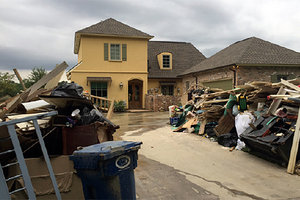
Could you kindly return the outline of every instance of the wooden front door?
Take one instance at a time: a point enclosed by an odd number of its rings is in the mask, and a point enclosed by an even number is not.
[[[128,95],[129,109],[141,109],[142,107],[142,99],[143,85],[143,81],[142,81],[135,79],[128,82]]]

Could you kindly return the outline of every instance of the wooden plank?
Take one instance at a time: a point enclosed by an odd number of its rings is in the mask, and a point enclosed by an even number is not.
[[[222,116],[219,120],[218,123],[218,124],[214,129],[215,132],[217,136],[219,136],[223,134],[229,133],[231,130],[235,125],[235,119],[233,115],[232,117],[231,110],[230,112],[227,108],[227,114]]]
[[[296,127],[293,138],[293,142],[290,154],[290,156],[287,171],[288,173],[293,174],[295,169],[296,160],[299,146],[300,130],[300,110],[299,108],[297,123],[296,122]]]
[[[174,130],[172,131],[175,132],[179,132],[183,130],[184,129],[183,126],[185,124],[182,124],[182,125],[178,127]]]
[[[271,114],[275,115],[275,113],[279,106],[282,100],[283,99],[274,99],[269,108],[267,114]],[[286,93],[286,91],[284,87],[282,85],[278,91],[277,95],[285,95]]]
[[[297,91],[300,91],[300,88],[297,86],[283,79],[281,79],[281,84],[282,84]]]
[[[290,95],[270,95],[269,94],[270,98],[284,98],[293,97]],[[300,96],[300,95],[296,95],[299,96]]]
[[[114,101],[112,101],[114,100],[110,101],[110,104],[106,118],[110,120],[112,116],[114,108]]]
[[[194,118],[191,119],[184,124],[182,128],[191,128],[192,125],[196,119]]]
[[[205,133],[205,127],[207,123],[206,119],[204,119],[204,120],[199,123],[201,123],[200,126],[199,133],[197,134],[202,135]]]
[[[102,100],[107,100],[111,101],[113,100],[103,97],[101,97],[92,95],[88,95],[89,97]]]
[[[50,89],[55,88],[58,84],[62,77],[65,72],[64,70],[62,71],[48,82],[47,83],[44,88],[46,89]]]
[[[26,90],[25,84],[24,83],[19,73],[15,67],[13,70],[18,79],[21,84],[24,91]]]
[[[223,99],[219,100],[216,100],[206,101],[201,104],[205,104],[218,103],[223,103],[228,101],[230,99]]]
[[[28,92],[29,92],[28,97],[27,96],[26,101],[29,101],[31,97],[32,99],[32,94],[36,92],[39,89],[49,82],[51,80],[54,78],[68,67],[69,66],[65,63],[67,62],[62,62],[61,64],[56,66],[53,70],[46,75],[44,76],[38,81],[25,91]]]

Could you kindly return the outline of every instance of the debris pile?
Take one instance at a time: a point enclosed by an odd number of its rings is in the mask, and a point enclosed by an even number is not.
[[[300,87],[296,86],[300,84],[300,80],[295,79],[287,81],[282,79],[280,83],[258,82],[254,82],[239,86],[232,90],[225,91],[218,89],[203,88],[193,91],[193,98],[183,107],[170,106],[170,122],[173,127],[173,132],[186,132],[193,133],[205,136],[222,145],[233,149],[241,150],[241,149],[249,151],[254,154],[276,162],[286,166],[289,163],[296,163],[290,159],[299,160],[300,155],[296,153],[292,154],[294,152],[298,152],[298,143],[296,148],[292,148],[293,139],[299,134],[296,128],[300,101]]]
[[[58,115],[37,120],[39,126],[49,155],[69,155],[79,147],[87,146],[105,141],[113,140],[113,134],[118,127],[103,115],[92,102],[83,93],[83,88],[75,83],[62,82],[58,83],[59,79],[66,69],[67,63],[63,62],[33,85],[20,94],[7,100],[0,105],[0,117],[2,121],[6,121],[22,118],[52,111],[57,111]],[[17,123],[15,128],[18,135],[24,156],[26,158],[38,157],[42,155],[41,147],[38,144],[38,140],[33,123],[30,120],[29,122]],[[13,148],[8,131],[6,126],[0,126],[0,160],[2,165],[9,162],[16,157],[14,153],[1,154]]]

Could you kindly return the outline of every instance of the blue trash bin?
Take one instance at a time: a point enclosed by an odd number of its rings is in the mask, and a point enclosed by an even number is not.
[[[70,158],[74,163],[74,167],[77,171],[78,176],[81,178],[85,199],[136,199],[135,185],[134,174],[134,170],[137,166],[137,161],[138,157],[137,152],[143,142],[117,141],[109,141],[99,144],[91,145],[80,150],[74,151]]]

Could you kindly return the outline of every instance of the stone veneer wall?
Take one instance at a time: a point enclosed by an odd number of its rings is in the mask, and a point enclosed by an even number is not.
[[[234,74],[233,71],[230,70],[231,67],[221,67],[223,68],[218,68],[210,70],[204,71],[197,73],[198,80],[198,83],[204,82],[208,82],[218,80],[232,79],[234,78]]]
[[[257,81],[264,81],[271,82],[271,76],[276,74],[281,75],[294,75],[294,77],[299,77],[300,75],[300,67],[275,67],[269,66],[259,67],[253,66],[245,67],[247,66],[243,66],[239,68],[238,73],[238,85],[242,85],[248,82]]]
[[[157,94],[151,95],[147,94],[146,97],[146,110],[150,110],[155,112],[162,111],[168,111],[168,107],[172,105],[179,105],[181,101],[181,96],[173,96]]]

